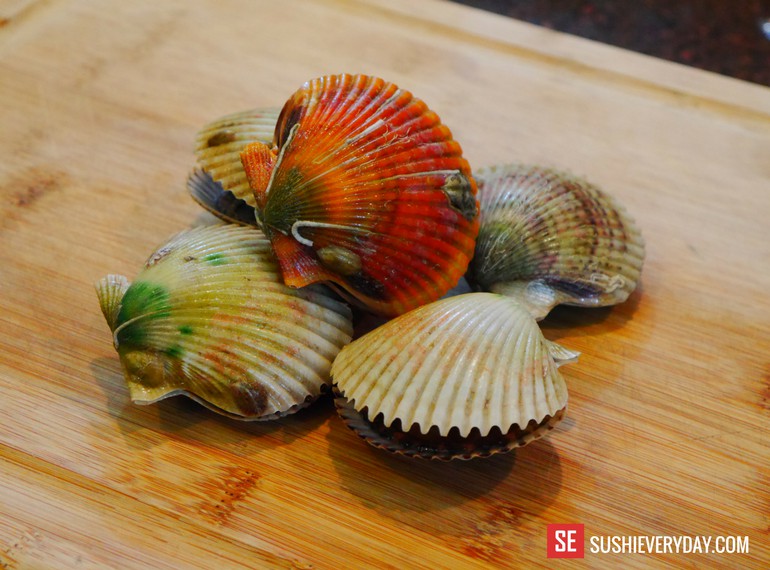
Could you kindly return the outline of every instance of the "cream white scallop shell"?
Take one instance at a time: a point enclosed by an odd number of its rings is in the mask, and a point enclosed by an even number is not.
[[[523,428],[533,421],[538,423],[563,411],[567,404],[567,387],[557,368],[562,363],[575,359],[578,355],[546,340],[532,316],[514,299],[490,293],[470,293],[437,301],[409,312],[381,326],[345,347],[333,363],[332,374],[337,390],[359,411],[365,410],[369,418],[374,419],[381,414],[384,425],[389,426],[398,419],[404,431],[417,424],[424,435],[435,425],[443,437],[453,429],[466,438],[475,428],[483,437],[496,426],[505,434],[514,424]]]
[[[510,164],[479,169],[474,172],[479,188],[481,222],[474,257],[469,267],[468,279],[479,290],[492,291],[516,297],[526,304],[537,319],[543,318],[557,304],[597,307],[612,305],[625,301],[638,284],[644,259],[644,241],[636,224],[616,199],[589,182],[564,172],[541,166]]]
[[[198,171],[194,172],[188,181],[188,189],[192,197],[202,206],[218,216],[231,221],[256,225],[254,214],[256,202],[241,162],[240,154],[246,146],[257,141],[271,145],[280,108],[258,108],[227,115],[205,125],[197,135],[195,152]],[[233,210],[238,207],[251,215],[244,216],[233,214]]]
[[[109,275],[95,285],[101,306],[112,333],[133,401],[144,404],[182,393],[218,412],[239,419],[268,419],[294,412],[316,398],[329,383],[330,364],[352,335],[351,310],[321,286],[297,290],[284,286],[268,240],[257,228],[221,224],[201,227],[180,233],[152,254],[133,284],[121,276]]]

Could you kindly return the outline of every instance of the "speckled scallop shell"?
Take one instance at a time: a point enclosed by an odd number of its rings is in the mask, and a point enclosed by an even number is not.
[[[328,386],[331,363],[342,347],[352,339],[351,310],[320,286],[297,290],[284,286],[268,241],[258,229],[230,224],[200,227],[179,234],[155,252],[132,284],[124,277],[109,275],[96,284],[100,305],[111,330],[133,401],[142,405],[183,393],[217,412],[239,419],[270,419],[293,412],[315,399]]]
[[[249,145],[241,156],[261,213],[261,225],[272,242],[287,286],[301,287],[321,280],[338,285],[342,293],[372,312],[393,316],[439,298],[455,285],[466,270],[479,226],[475,183],[461,149],[435,113],[408,92],[382,79],[365,76],[326,76],[306,83],[288,100],[279,117],[274,140],[277,153],[266,145]]]
[[[333,363],[332,375],[338,397],[336,402],[339,413],[349,426],[371,444],[406,455],[444,459],[476,457],[509,450],[541,436],[561,420],[567,406],[567,387],[557,368],[565,362],[576,359],[578,354],[546,340],[532,316],[514,299],[490,293],[469,293],[434,302],[396,318],[351,343],[343,349]]]
[[[195,152],[197,161],[197,168],[188,180],[188,189],[192,197],[202,206],[219,217],[229,221],[243,224],[256,225],[255,212],[256,202],[240,160],[240,154],[247,145],[256,142],[271,144],[280,108],[258,108],[231,114],[207,124],[197,135]]]
[[[644,242],[636,224],[616,200],[589,182],[551,168],[523,165],[506,165],[480,169],[474,173],[479,183],[481,222],[474,258],[469,268],[468,279],[477,289],[497,292],[516,297],[526,304],[536,318],[541,319],[557,304],[597,307],[612,305],[625,301],[639,281],[644,257]]]

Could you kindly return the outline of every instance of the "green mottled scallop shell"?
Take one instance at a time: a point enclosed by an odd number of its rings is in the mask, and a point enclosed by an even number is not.
[[[513,164],[479,169],[474,174],[479,186],[481,221],[475,252],[467,277],[476,289],[496,292],[515,297],[524,303],[536,318],[541,319],[556,305],[561,304],[595,307],[612,305],[625,301],[638,284],[644,257],[644,242],[639,229],[617,200],[590,183],[566,173],[545,167]]]
[[[121,276],[110,275],[95,284],[102,309],[112,333],[133,401],[142,405],[183,393],[217,412],[239,419],[270,419],[296,411],[316,398],[329,383],[330,366],[340,349],[351,340],[352,332],[351,310],[321,286],[294,290],[284,286],[268,240],[256,228],[225,224],[195,228],[177,235],[151,255],[133,284]]]

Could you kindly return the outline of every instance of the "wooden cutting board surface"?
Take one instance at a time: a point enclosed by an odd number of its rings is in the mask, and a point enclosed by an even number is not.
[[[769,567],[770,534],[770,90],[555,33],[456,5],[432,0],[264,2],[19,0],[0,2],[0,546],[0,568],[312,568],[611,567]],[[181,397],[146,408],[132,405],[91,284],[109,272],[134,276],[149,253],[175,232],[209,219],[185,194],[196,129],[220,115],[256,106],[280,105],[304,81],[326,73],[367,72],[394,81],[427,102],[451,129],[474,167],[512,161],[543,163],[584,175],[617,197],[637,220],[648,243],[642,285],[623,306],[599,310],[560,309],[543,323],[544,335],[582,353],[578,363],[561,368],[570,389],[570,416],[551,436],[512,453],[485,460],[447,463],[402,459],[368,447],[342,424],[328,399],[274,424],[226,420]],[[748,554],[591,554],[589,536],[748,536]],[[583,523],[587,539],[584,560],[546,559],[547,524]]]

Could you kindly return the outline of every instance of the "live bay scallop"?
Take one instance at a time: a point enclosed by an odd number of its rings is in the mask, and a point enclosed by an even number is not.
[[[197,135],[195,151],[197,167],[188,180],[188,189],[192,197],[202,206],[217,216],[230,222],[252,225],[256,225],[255,214],[256,201],[241,163],[240,154],[249,144],[256,142],[271,144],[280,108],[264,107],[230,114],[212,121],[203,127]]]
[[[404,314],[375,329],[344,347],[332,365],[337,411],[350,428],[372,445],[409,456],[444,459],[480,457],[510,450],[542,436],[563,419],[567,405],[567,387],[557,367],[577,359],[578,354],[545,339],[533,317],[514,299],[491,293],[468,293],[436,301]]]
[[[644,241],[637,225],[617,200],[590,182],[558,170],[534,165],[510,164],[479,169],[474,173],[479,185],[481,223],[474,256],[467,275],[468,281],[478,290],[491,291],[515,297],[525,304],[537,319],[543,318],[558,304],[594,307],[614,305],[625,301],[639,283],[645,252]]]
[[[409,92],[379,78],[362,75],[331,75],[309,81],[293,94],[280,111],[272,143],[255,143],[246,147],[240,157],[255,196],[260,225],[272,242],[286,285],[299,288],[320,281],[332,283],[348,299],[374,313],[393,316],[442,297],[463,276],[472,255],[479,222],[475,183],[460,146],[436,114]]]
[[[330,364],[352,335],[351,311],[321,285],[297,290],[284,286],[268,240],[258,229],[229,224],[199,227],[180,233],[152,254],[133,284],[124,277],[110,275],[95,284],[102,310],[110,328],[133,402],[145,405],[178,394],[187,395],[214,411],[238,419],[270,419],[291,413],[309,404],[330,386]]]

